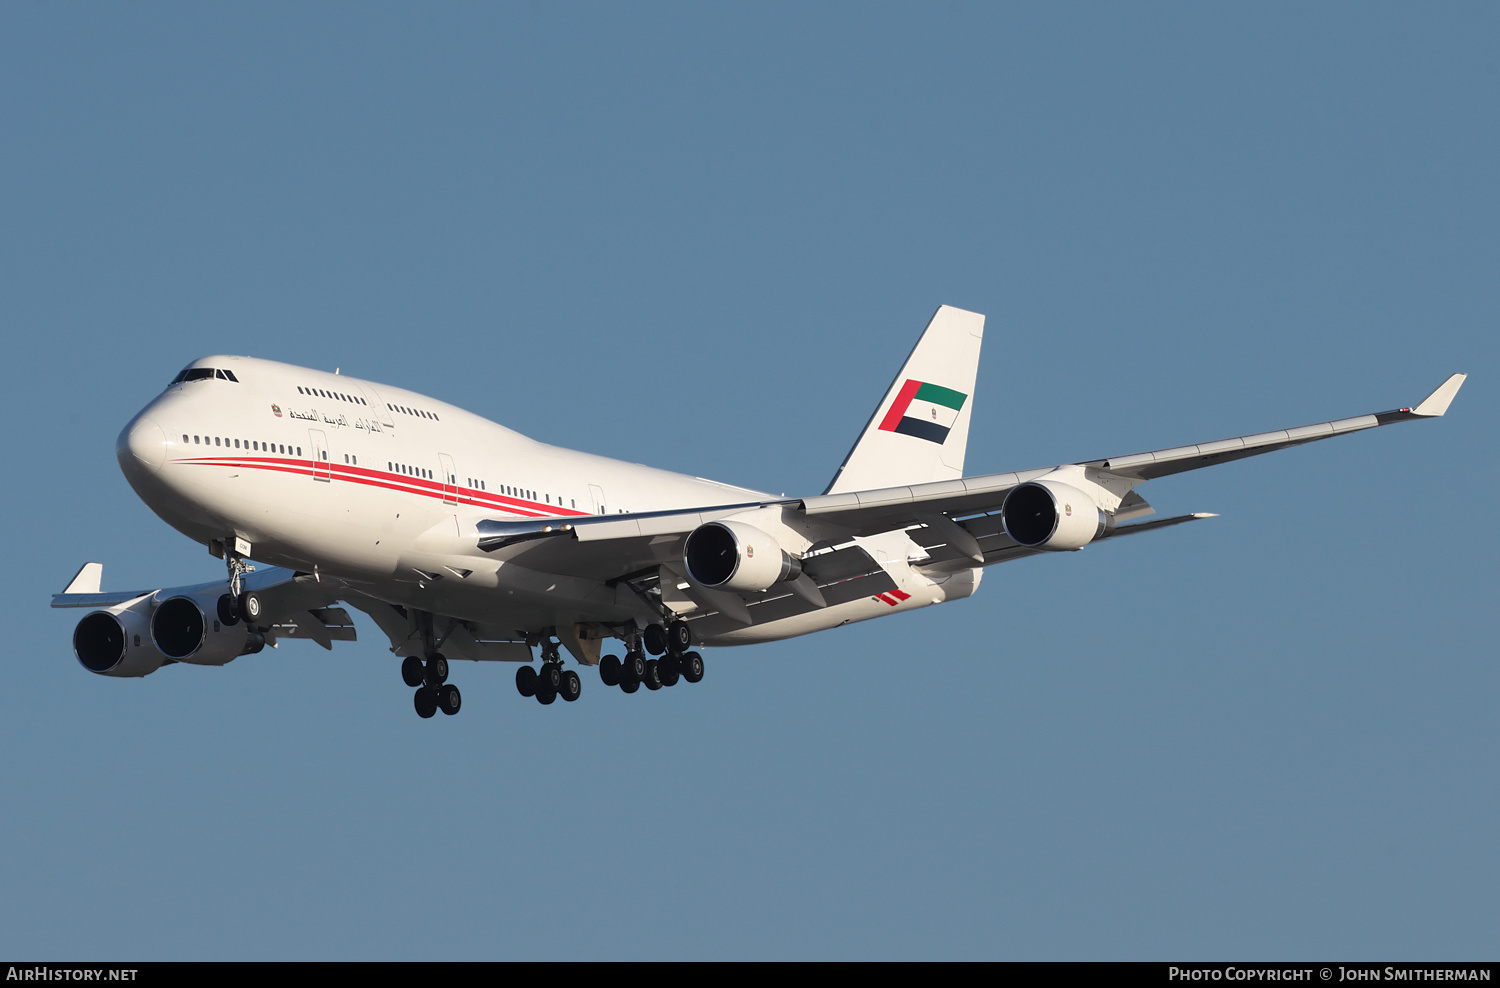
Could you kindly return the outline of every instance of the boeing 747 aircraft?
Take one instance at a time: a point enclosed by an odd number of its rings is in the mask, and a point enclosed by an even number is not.
[[[1195,445],[1009,473],[963,476],[984,316],[946,306],[939,308],[826,490],[816,496],[782,497],[542,444],[445,402],[383,384],[251,357],[211,356],[193,362],[124,427],[117,444],[118,463],[135,491],[164,520],[226,561],[226,577],[213,583],[141,591],[101,592],[101,563],[86,563],[52,606],[89,608],[72,635],[83,668],[101,675],[138,678],[169,664],[222,665],[285,639],[308,638],[327,648],[356,637],[346,604],[366,613],[388,639],[421,717],[458,713],[462,696],[449,679],[451,659],[518,662],[516,688],[544,704],[579,699],[583,681],[561,658],[564,653],[627,693],[701,680],[705,664],[695,648],[771,641],[969,597],[990,565],[1210,517],[1204,513],[1157,518],[1136,489],[1148,480],[1382,425],[1442,416],[1466,377],[1455,373],[1417,406]],[[623,658],[600,654],[606,638],[623,642]]]

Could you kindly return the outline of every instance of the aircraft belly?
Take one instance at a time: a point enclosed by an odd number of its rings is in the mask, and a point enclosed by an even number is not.
[[[385,581],[362,585],[360,580],[350,580],[367,595],[415,609],[513,631],[535,631],[555,625],[594,622],[614,624],[632,622],[635,613],[628,601],[622,603],[616,591],[602,583],[527,571],[516,573],[513,567],[504,567],[500,573],[490,572],[481,579],[465,578],[451,572],[431,581]]]

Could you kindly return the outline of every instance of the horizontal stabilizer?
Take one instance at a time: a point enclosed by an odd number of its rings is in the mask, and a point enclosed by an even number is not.
[[[1107,532],[1101,539],[1133,534],[1219,516],[1213,513],[1194,513],[1190,514],[1158,519],[1129,525],[1119,526]]]

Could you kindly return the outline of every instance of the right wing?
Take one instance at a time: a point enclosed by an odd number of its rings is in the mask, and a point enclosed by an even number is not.
[[[311,575],[277,567],[269,567],[246,574],[243,587],[258,594],[265,610],[256,628],[263,629],[267,643],[272,645],[279,638],[307,638],[331,650],[333,641],[356,641],[355,629],[346,610],[332,606],[344,592],[342,584],[324,583]],[[96,561],[84,564],[62,592],[53,596],[51,606],[55,608],[114,609],[152,596],[158,603],[177,596],[194,597],[207,609],[212,599],[226,589],[225,581],[159,589],[101,592],[102,564]],[[204,615],[211,619],[214,615],[210,609]]]

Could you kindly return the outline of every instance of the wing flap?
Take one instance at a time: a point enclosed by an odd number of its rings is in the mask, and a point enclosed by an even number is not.
[[[155,592],[148,590],[90,594],[68,593],[54,594],[50,607],[54,608],[106,608],[130,602]]]
[[[300,638],[313,640],[324,648],[331,651],[333,641],[357,641],[355,626],[347,611],[343,608],[325,607],[292,612],[272,623],[271,628],[277,638]]]

